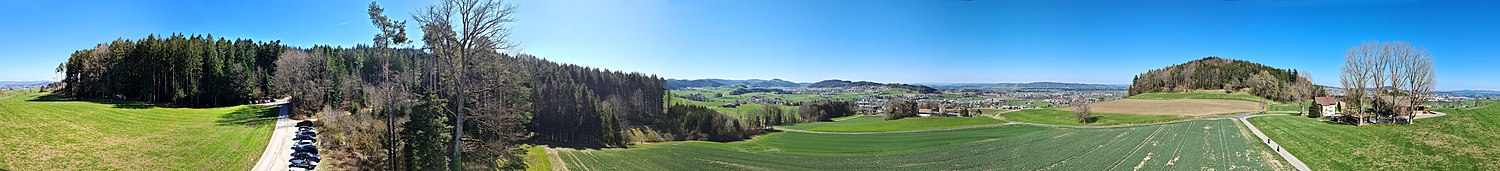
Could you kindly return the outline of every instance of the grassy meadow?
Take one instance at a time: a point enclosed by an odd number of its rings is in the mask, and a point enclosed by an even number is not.
[[[169,108],[136,102],[120,101],[79,101],[56,98],[32,91],[6,91],[0,99],[0,131],[0,166],[0,170],[248,170],[257,162],[272,133],[276,113],[271,107],[253,106],[240,106],[213,108]]]
[[[1097,118],[1096,122],[1084,124],[1077,121],[1074,112],[1050,108],[1048,109],[1028,109],[1001,114],[1006,120],[1010,121],[1034,123],[1044,124],[1067,125],[1075,125],[1079,126],[1088,125],[1092,126],[1111,125],[1148,123],[1163,122],[1177,120],[1185,118],[1185,116],[1165,115],[1150,115],[1128,114],[1094,113],[1093,116]]]
[[[1500,170],[1500,133],[1500,107],[1492,106],[1470,109],[1439,109],[1448,116],[1418,120],[1412,125],[1381,125],[1356,127],[1351,125],[1323,122],[1317,119],[1293,116],[1256,117],[1249,120],[1270,137],[1280,142],[1287,149],[1314,170]]]
[[[568,170],[972,170],[976,169],[995,170],[1288,170],[1266,147],[1260,144],[1234,121],[1221,119],[1132,127],[1100,129],[1076,129],[1013,125],[999,127],[911,133],[861,134],[819,134],[788,132],[771,133],[752,140],[726,143],[694,141],[657,143],[625,148],[591,149],[557,149]]]
[[[883,132],[925,130],[983,125],[1001,124],[1006,122],[986,117],[923,117],[907,118],[889,121],[883,120],[882,116],[857,116],[850,118],[842,118],[835,122],[822,122],[804,123],[788,126],[784,126],[781,128],[826,132]]]

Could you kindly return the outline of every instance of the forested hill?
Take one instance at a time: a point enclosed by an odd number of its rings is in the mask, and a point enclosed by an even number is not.
[[[866,81],[847,81],[834,79],[832,80],[828,80],[817,82],[807,86],[811,88],[833,88],[838,87],[861,86],[884,86],[892,88],[908,89],[922,93],[937,93],[936,89],[930,87],[919,85],[914,85],[895,83],[878,83]]]
[[[1136,76],[1129,88],[1130,95],[1160,92],[1182,92],[1194,90],[1239,90],[1249,88],[1251,94],[1274,100],[1285,100],[1294,99],[1293,88],[1303,84],[1311,85],[1307,78],[1300,76],[1298,70],[1288,69],[1280,69],[1253,62],[1216,57],[1204,58],[1145,72]],[[1313,94],[1323,94],[1320,89]]]

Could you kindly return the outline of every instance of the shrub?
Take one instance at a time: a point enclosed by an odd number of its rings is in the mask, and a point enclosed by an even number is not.
[[[1307,108],[1308,111],[1306,116],[1310,118],[1318,118],[1322,117],[1322,113],[1321,106],[1315,105],[1313,105]]]

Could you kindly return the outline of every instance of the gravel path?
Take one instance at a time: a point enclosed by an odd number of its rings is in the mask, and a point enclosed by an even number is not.
[[[1256,136],[1261,140],[1265,140],[1260,143],[1265,143],[1285,159],[1293,166],[1297,169],[1301,171],[1308,171],[1311,169],[1297,158],[1286,150],[1281,148],[1278,143],[1270,139],[1264,134],[1256,127],[1247,120],[1251,117],[1262,116],[1267,116],[1265,115],[1237,115],[1236,119],[1240,121],[1248,127],[1252,132]]]

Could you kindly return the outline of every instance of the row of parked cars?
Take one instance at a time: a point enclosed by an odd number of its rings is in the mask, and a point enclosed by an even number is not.
[[[292,164],[289,165],[292,171],[307,170],[312,170],[316,168],[321,159],[318,154],[317,139],[316,141],[317,132],[314,130],[312,121],[302,121],[297,123],[298,130],[293,139],[294,143],[291,148],[294,152],[291,159],[288,161]]]

